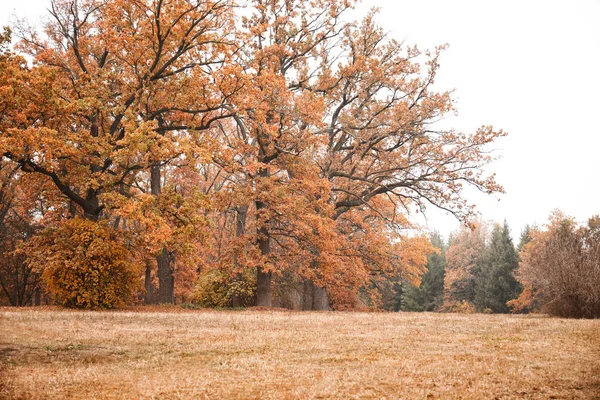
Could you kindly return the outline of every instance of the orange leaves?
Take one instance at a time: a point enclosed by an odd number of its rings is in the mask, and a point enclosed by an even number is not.
[[[149,253],[158,253],[164,246],[177,251],[183,259],[197,256],[209,223],[204,215],[210,208],[207,197],[197,190],[186,194],[186,196],[176,192],[172,186],[166,186],[160,195],[140,194],[133,199],[129,199],[119,196],[104,196],[103,199],[113,207],[112,213],[125,220],[136,221],[130,229],[136,231],[145,247],[145,251]]]
[[[123,185],[135,185],[136,174],[153,163],[169,162],[185,155],[189,158],[203,153],[203,147],[208,145],[194,133],[208,129],[213,121],[223,118],[223,96],[230,96],[233,90],[239,90],[234,78],[225,79],[235,68],[228,68],[222,76],[219,69],[227,57],[231,46],[226,39],[232,24],[231,2],[192,2],[184,0],[143,2],[55,1],[52,5],[52,19],[47,23],[45,41],[33,36],[21,45],[34,59],[34,67],[28,70],[18,65],[23,63],[13,56],[6,59],[13,64],[11,79],[23,83],[11,85],[22,105],[34,104],[26,108],[14,103],[11,110],[25,109],[25,116],[15,113],[10,126],[3,128],[3,141],[0,146],[13,160],[30,165],[29,171],[43,174],[55,184],[60,192],[80,207],[85,215],[97,218],[108,205],[101,202],[102,195],[112,191],[123,191]],[[2,76],[2,82],[12,81]]]
[[[427,256],[436,252],[439,253],[439,249],[434,248],[429,239],[424,235],[407,238],[402,241],[395,244],[398,249],[397,250],[401,267],[399,274],[410,283],[414,285],[420,284],[422,275],[426,272]]]
[[[454,108],[450,93],[437,93],[432,88],[442,47],[426,54],[388,39],[371,14],[356,26],[342,21],[343,12],[356,2],[345,0],[250,0],[241,18],[233,1],[149,0],[79,1],[55,0],[44,40],[34,37],[20,45],[34,60],[31,69],[16,55],[0,52],[0,111],[0,152],[56,189],[43,195],[55,217],[82,215],[91,220],[106,220],[135,235],[144,259],[168,247],[183,278],[189,281],[199,267],[221,268],[234,275],[257,267],[265,272],[284,273],[329,286],[349,302],[348,292],[366,284],[373,274],[392,274],[417,283],[431,246],[410,222],[410,214],[431,205],[446,209],[465,220],[473,213],[460,192],[465,184],[493,194],[502,188],[481,170],[492,159],[485,148],[503,133],[486,126],[472,135],[436,130],[435,122]],[[243,223],[235,218],[246,209]]]
[[[433,90],[433,81],[439,67],[437,60],[443,47],[437,48],[435,52],[422,54],[415,48],[404,49],[396,43],[386,40],[381,28],[373,22],[373,16],[369,14],[359,26],[346,28],[342,50],[346,56],[335,70],[327,70],[319,87],[323,90],[327,107],[324,116],[328,141],[327,149],[316,160],[331,181],[336,205],[336,215],[340,215],[353,207],[373,206],[375,197],[387,196],[407,212],[424,210],[430,204],[450,211],[465,221],[473,214],[460,194],[465,185],[471,185],[488,194],[503,190],[491,176],[485,176],[482,167],[493,160],[485,147],[504,134],[486,126],[473,134],[460,134],[453,131],[436,130],[435,123],[454,108],[450,93],[438,93]]]
[[[540,294],[535,292],[530,286],[524,286],[523,290],[519,297],[508,302],[507,303],[512,313],[528,313],[534,311],[539,308],[540,304]]]
[[[138,289],[140,268],[127,245],[122,232],[118,232],[103,223],[97,223],[77,218],[63,222],[56,227],[48,229],[28,243],[29,262],[42,273],[47,289],[59,303],[69,307],[86,308],[110,308],[122,306],[130,302],[134,292]]]
[[[452,312],[470,312],[475,309],[471,301],[474,297],[475,290],[474,283],[475,276],[484,261],[485,254],[486,242],[490,230],[489,225],[481,221],[476,221],[471,228],[464,226],[455,234],[450,237],[450,245],[446,252],[446,260],[447,264],[446,273],[444,280],[444,302],[442,309]]]

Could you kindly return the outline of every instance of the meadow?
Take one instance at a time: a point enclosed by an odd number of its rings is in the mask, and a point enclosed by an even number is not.
[[[591,399],[600,397],[600,320],[567,320],[538,315],[494,315],[478,314],[294,312],[257,310],[235,311],[184,310],[179,308],[139,308],[106,312],[77,311],[41,307],[21,309],[0,308],[0,398],[15,399],[123,399],[258,398],[263,399],[378,398],[549,399]]]

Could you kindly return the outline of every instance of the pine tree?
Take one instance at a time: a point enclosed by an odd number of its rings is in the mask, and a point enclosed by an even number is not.
[[[487,247],[485,256],[485,260],[479,273],[476,278],[476,292],[474,304],[479,311],[490,311],[496,313],[505,313],[509,312],[507,302],[518,297],[522,289],[520,284],[516,280],[514,276],[514,272],[518,267],[518,256],[512,241],[509,228],[505,220],[503,226],[497,225],[493,229],[490,242]]]
[[[438,232],[434,232],[430,239],[433,245],[440,250],[440,253],[435,253],[428,256],[427,271],[422,278],[421,285],[418,287],[406,284],[405,288],[402,310],[407,311],[436,311],[443,301],[445,269],[446,265],[445,252],[446,247],[442,237]]]
[[[524,246],[532,240],[531,227],[527,224],[522,231],[521,234],[518,246],[517,247],[517,251],[520,255],[520,253],[523,249]]]

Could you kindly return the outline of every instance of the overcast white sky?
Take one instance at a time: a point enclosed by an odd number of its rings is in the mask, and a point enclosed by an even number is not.
[[[483,218],[501,222],[505,217],[516,238],[525,224],[543,223],[553,209],[558,208],[581,221],[600,211],[600,0],[504,0],[500,1],[456,0],[365,0],[355,13],[357,18],[372,6],[381,8],[379,21],[392,36],[425,49],[449,42],[450,47],[441,58],[441,72],[436,84],[443,90],[455,89],[455,97],[458,101],[459,115],[446,121],[458,130],[471,131],[484,124],[490,124],[509,132],[509,136],[496,144],[497,154],[503,158],[490,167],[507,192],[495,199],[477,193],[467,192],[468,199],[476,204]],[[0,25],[6,25],[13,11],[33,22],[44,13],[50,0],[0,0]],[[458,227],[458,222],[441,212],[430,209],[428,225],[446,235]]]
[[[468,198],[476,204],[484,219],[502,221],[505,217],[516,238],[525,224],[543,223],[553,209],[558,208],[582,221],[600,212],[600,0],[555,0],[451,1],[439,0],[399,1],[371,0],[365,3],[382,8],[379,21],[396,38],[425,48],[449,42],[450,47],[441,58],[441,71],[437,83],[441,89],[455,89],[460,116],[449,119],[450,125],[465,131],[473,130],[482,124],[491,124],[508,132],[509,136],[498,143],[496,152],[503,158],[490,166],[507,192],[497,200],[477,193],[469,193]],[[446,234],[459,225],[441,212],[432,212],[428,225]]]

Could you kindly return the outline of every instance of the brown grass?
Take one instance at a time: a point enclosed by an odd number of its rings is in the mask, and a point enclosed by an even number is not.
[[[600,320],[567,320],[536,316],[514,316],[389,313],[302,313],[255,311],[227,312],[141,309],[147,311],[82,312],[53,309],[6,309],[0,309],[0,398],[88,398],[92,399],[151,398],[160,399],[183,398],[275,398],[279,399],[344,398],[459,398],[472,399],[505,398],[600,398]]]

